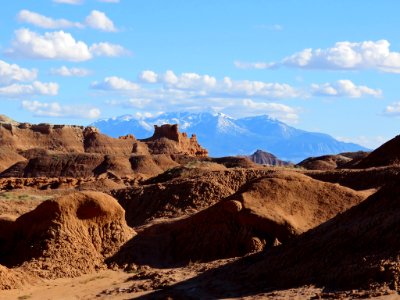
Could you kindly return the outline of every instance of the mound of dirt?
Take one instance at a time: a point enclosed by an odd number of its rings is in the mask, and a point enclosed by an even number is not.
[[[130,262],[160,266],[186,264],[192,261],[207,261],[228,257],[239,256],[268,247],[280,242],[286,242],[291,238],[320,224],[352,206],[361,202],[365,198],[350,189],[327,183],[317,181],[295,172],[274,172],[274,173],[256,180],[243,187],[240,191],[215,205],[198,213],[186,218],[149,226],[138,230],[138,235],[125,245],[115,258],[119,264]]]
[[[270,153],[260,150],[255,151],[252,155],[248,156],[249,159],[255,163],[264,165],[273,166],[283,166],[290,165],[290,163],[283,161],[279,159],[274,155]]]
[[[254,179],[268,174],[272,170],[252,169],[236,169],[209,171],[208,169],[202,169],[201,164],[199,168],[195,167],[178,167],[171,169],[156,177],[144,181],[142,186],[132,188],[132,187],[113,191],[112,194],[126,210],[126,215],[127,221],[130,226],[139,226],[156,218],[168,218],[184,216],[208,207],[216,203],[222,199],[236,192],[241,186]]]
[[[0,290],[3,290],[16,289],[20,287],[24,284],[28,282],[32,282],[32,279],[31,279],[26,275],[18,271],[12,270],[9,269],[1,265],[0,266]]]
[[[367,156],[359,161],[353,168],[365,168],[385,166],[398,165],[400,164],[400,135],[399,135],[384,144],[372,152]]]
[[[358,288],[370,288],[374,283],[387,285],[400,292],[400,240],[398,236],[398,228],[400,228],[400,188],[398,184],[393,184],[383,188],[362,203],[287,244],[280,249],[262,255],[235,272],[240,278],[255,283],[260,287],[290,287],[308,284],[313,284],[335,288],[353,289]]]
[[[114,254],[122,244],[132,237],[133,231],[126,225],[124,211],[114,198],[100,192],[76,192],[61,197],[55,200],[49,200],[42,203],[34,210],[18,218],[13,225],[12,237],[1,247],[0,256],[1,263],[9,268],[22,265],[21,269],[30,274],[46,278],[73,277],[92,272],[104,267],[104,259]]]

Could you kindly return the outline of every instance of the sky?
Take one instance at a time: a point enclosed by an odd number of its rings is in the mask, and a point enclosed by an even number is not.
[[[400,35],[399,0],[368,1],[354,0],[321,1],[309,0],[220,0],[214,1],[170,0],[21,0],[7,2],[0,11],[0,112],[18,121],[37,123],[77,124],[87,125],[99,119],[129,114],[140,118],[165,112],[188,111],[198,112],[203,111],[221,112],[236,118],[265,114],[301,129],[327,133],[340,140],[356,142],[372,149],[398,134],[400,127]]]

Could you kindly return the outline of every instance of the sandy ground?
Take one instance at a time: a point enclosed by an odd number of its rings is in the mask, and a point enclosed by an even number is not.
[[[0,299],[14,299],[21,300],[25,299],[34,300],[52,300],[57,299],[61,300],[112,299],[130,299],[145,294],[144,292],[136,293],[124,293],[125,289],[129,288],[132,283],[126,280],[132,275],[122,271],[114,271],[109,270],[74,278],[65,278],[54,280],[45,280],[38,284],[33,286],[27,286],[21,289],[5,291],[0,291]],[[114,291],[112,296],[106,292],[110,290]]]
[[[44,280],[32,286],[25,286],[24,288],[16,290],[0,291],[0,299],[33,300],[65,300],[114,299],[118,300],[127,299],[134,299],[152,292],[163,286],[168,286],[188,279],[212,267],[213,263],[209,264],[197,264],[183,268],[171,269],[154,269],[146,268],[130,273],[125,272],[121,270],[114,271],[108,270],[75,278],[65,278],[54,280]],[[352,294],[330,293],[323,292],[321,289],[313,286],[304,286],[297,288],[270,292],[238,298],[224,298],[228,300],[238,299],[251,300],[271,299],[282,300],[329,299],[362,299],[393,300],[400,299],[400,295],[392,291],[388,291],[386,295],[379,296],[375,297],[367,292],[361,291],[357,291]]]

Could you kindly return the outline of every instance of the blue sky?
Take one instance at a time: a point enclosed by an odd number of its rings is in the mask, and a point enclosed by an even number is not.
[[[51,0],[29,1],[9,1],[1,10],[0,27],[0,92],[1,112],[19,121],[80,124],[86,125],[100,118],[131,114],[141,117],[167,111],[219,111],[235,117],[266,114],[301,129],[324,132],[342,140],[355,142],[374,148],[399,132],[400,100],[398,89],[400,73],[400,20],[398,16],[400,2],[395,0],[369,1],[354,0],[323,1],[301,0],[260,1],[122,0]]]

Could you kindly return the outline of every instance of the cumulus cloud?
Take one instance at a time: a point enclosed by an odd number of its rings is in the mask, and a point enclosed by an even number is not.
[[[82,68],[74,68],[76,67],[71,68],[65,67],[67,66],[63,66],[59,68],[53,68],[50,70],[50,74],[55,75],[66,77],[84,77],[89,75],[90,73],[90,71],[86,69]]]
[[[55,19],[27,10],[21,10],[18,14],[18,20],[21,22],[34,25],[41,28],[50,29],[77,28],[81,28],[90,27],[90,28],[108,32],[116,32],[117,30],[112,20],[108,18],[106,14],[100,11],[94,10],[87,16],[84,23],[74,22],[64,19]]]
[[[11,97],[32,96],[37,95],[54,96],[58,94],[59,87],[57,83],[49,82],[51,83],[43,83],[39,81],[35,81],[31,84],[14,84],[2,87],[0,87],[0,96],[7,97]]]
[[[94,9],[86,19],[85,22],[89,27],[100,30],[108,32],[113,32],[117,31],[117,30],[112,20],[107,17],[105,13],[95,10]]]
[[[77,105],[63,105],[57,102],[53,102],[49,103],[36,101],[22,101],[22,108],[33,113],[35,116],[50,117],[57,117],[80,118],[85,118],[94,119],[98,118],[101,114],[99,108]]]
[[[315,49],[309,48],[293,54],[284,58],[279,62],[265,63],[263,68],[267,69],[273,67],[283,66],[307,69],[351,70],[372,69],[378,70],[383,72],[396,73],[400,73],[400,52],[394,52],[390,50],[390,43],[386,40],[379,40],[377,41],[349,42],[350,41],[338,42],[332,47],[324,49],[319,48]],[[260,62],[253,66],[252,63],[242,63],[237,66],[245,65],[249,67],[260,66]]]
[[[343,97],[358,98],[366,96],[378,97],[382,96],[382,91],[378,89],[373,89],[363,85],[356,86],[352,81],[348,80],[339,80],[335,83],[313,84],[312,83],[311,88],[313,95],[318,96]]]
[[[116,57],[125,55],[129,55],[130,53],[129,51],[120,45],[102,42],[102,43],[93,44],[90,48],[90,51],[93,55],[98,56]]]
[[[15,31],[15,37],[10,48],[6,50],[6,54],[13,56],[37,59],[53,59],[79,62],[80,61],[86,61],[91,59],[95,56],[103,56],[114,57],[126,54],[129,52],[120,45],[105,43],[100,43],[94,44],[90,47],[84,42],[75,40],[71,34],[63,31],[47,32],[41,35],[28,29],[20,29]]]
[[[234,63],[235,67],[239,68],[240,69],[269,69],[273,68],[276,64],[275,63],[257,62],[249,62],[235,61]]]
[[[0,60],[0,84],[8,84],[12,82],[23,82],[32,81],[36,79],[39,72],[35,69],[30,69],[23,68],[15,64],[10,64],[4,61]]]
[[[15,38],[12,43],[12,47],[6,51],[11,55],[31,58],[48,59],[58,59],[72,61],[83,61],[91,59],[92,55],[89,50],[89,48],[84,42],[75,40],[72,35],[63,31],[51,32],[47,32],[43,35],[40,35],[27,29],[15,30]]]
[[[76,28],[83,28],[82,24],[78,22],[72,22],[68,20],[64,19],[53,19],[34,12],[32,12],[28,10],[23,10],[21,11],[20,11],[17,17],[20,22],[31,24],[37,26],[41,28],[50,29],[71,28],[75,27]]]
[[[198,94],[200,96],[219,96],[242,97],[246,97],[250,96],[257,97],[282,98],[293,98],[298,96],[302,93],[286,83],[271,83],[259,81],[248,81],[250,80],[235,81],[228,77],[218,80],[214,77],[209,75],[202,75],[195,73],[183,73],[177,76],[171,69],[163,74],[156,74],[155,72],[147,70],[142,73],[139,78],[148,83],[156,83],[163,84],[165,89],[171,89],[187,91],[191,91]]]
[[[149,70],[145,70],[140,73],[139,78],[140,81],[146,83],[157,83],[158,81],[158,75],[156,72]]]
[[[91,86],[94,89],[109,91],[135,91],[140,89],[139,85],[133,82],[114,76],[110,77],[106,77],[103,81],[99,82],[93,82]]]
[[[400,102],[394,102],[386,107],[384,111],[384,115],[394,117],[399,117],[400,115]]]

